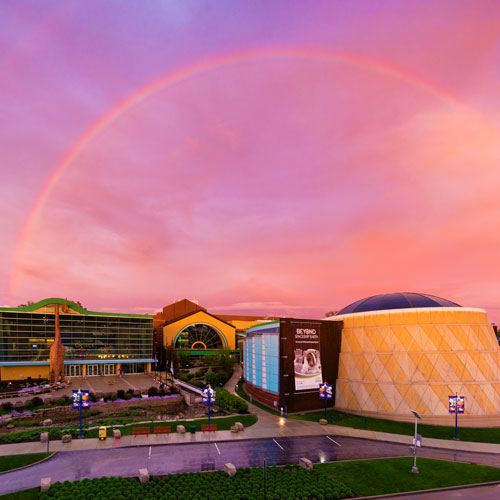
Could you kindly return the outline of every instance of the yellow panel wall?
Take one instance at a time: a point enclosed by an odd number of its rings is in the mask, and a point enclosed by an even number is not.
[[[167,325],[163,329],[163,339],[164,345],[169,345],[175,338],[179,332],[189,325],[199,323],[203,323],[213,327],[217,331],[221,333],[225,338],[228,345],[228,349],[232,350],[236,349],[235,333],[236,329],[235,327],[218,319],[213,316],[202,311],[197,312],[179,320]]]
[[[14,380],[27,379],[28,377],[35,378],[48,378],[49,374],[49,365],[40,365],[22,366],[4,366],[0,367],[0,376],[1,380]]]
[[[500,351],[496,337],[484,311],[470,308],[428,308],[388,311],[366,312],[335,317],[344,321],[341,347],[339,376],[336,389],[336,406],[348,410],[360,410],[389,416],[408,415],[411,408],[425,415],[448,416],[448,396],[456,392],[466,397],[465,415],[474,416],[500,415],[500,369],[499,365]]]

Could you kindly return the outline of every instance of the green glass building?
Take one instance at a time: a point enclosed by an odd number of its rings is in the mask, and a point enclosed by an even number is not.
[[[83,308],[80,304],[60,298],[50,298],[26,306],[14,308],[0,308],[0,380],[15,380],[31,378],[47,378],[49,371],[49,352],[55,336],[56,304],[59,308],[59,320],[62,342],[65,347],[65,375],[70,376],[112,375],[122,373],[148,373],[151,369],[153,346],[153,317],[148,315],[94,312]]]

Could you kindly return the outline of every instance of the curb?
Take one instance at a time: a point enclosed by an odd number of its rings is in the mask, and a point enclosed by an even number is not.
[[[55,452],[51,452],[49,456],[42,459],[36,462],[23,466],[17,468],[4,471],[0,471],[0,476],[4,474],[5,474],[17,471],[31,467],[42,463],[54,457],[58,452],[59,451],[53,451]]]
[[[358,497],[354,497],[355,500],[368,500],[390,498],[395,498],[406,495],[424,494],[426,493],[441,492],[457,490],[462,489],[469,489],[486,486],[500,485],[500,481],[493,481],[495,482],[478,483],[472,484],[468,484],[439,488],[401,492],[396,493],[379,495]]]

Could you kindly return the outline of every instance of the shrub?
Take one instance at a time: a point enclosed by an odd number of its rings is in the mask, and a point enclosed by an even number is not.
[[[201,380],[193,380],[189,383],[194,386],[200,388],[201,388],[205,385],[204,384]]]
[[[184,373],[178,373],[177,376],[178,379],[185,382],[188,382],[188,374]]]
[[[158,395],[158,391],[157,387],[153,386],[151,386],[148,390],[148,395],[149,397],[153,397]]]
[[[24,405],[25,409],[34,409],[32,408],[43,406],[43,400],[39,397],[35,396],[35,397],[28,401],[26,401]]]
[[[199,370],[197,370],[194,374],[195,378],[198,378],[203,376],[203,371]]]
[[[36,396],[31,400],[35,407],[42,406],[44,405],[43,401],[40,397]]]
[[[118,395],[115,393],[113,393],[110,398],[111,401],[116,401],[118,399]]]
[[[248,406],[247,402],[243,400],[238,397],[231,394],[226,390],[222,388],[217,388],[216,393],[216,403],[222,410],[230,412],[236,412],[240,413],[244,412],[248,410]]]
[[[4,402],[2,405],[3,412],[4,411],[8,412],[12,411],[13,407],[13,404],[10,402]]]
[[[216,385],[216,373],[211,371],[206,373],[205,378],[206,384],[215,385]]]
[[[116,394],[119,399],[125,399],[125,391],[123,389],[119,389],[121,390],[118,390]]]
[[[232,374],[225,371],[218,371],[216,372],[215,373],[215,384],[218,385],[222,386],[228,381]]]
[[[189,380],[193,379],[195,375],[193,374],[195,373],[188,373],[187,375],[187,379]]]

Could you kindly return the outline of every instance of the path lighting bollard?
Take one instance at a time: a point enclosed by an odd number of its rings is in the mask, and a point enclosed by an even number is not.
[[[418,420],[422,418],[415,410],[410,410],[411,412],[415,417],[415,423],[414,444],[414,464],[411,471],[413,473],[419,474],[419,470],[416,464],[416,448],[421,446],[421,442],[422,440],[421,435],[417,434],[417,430]]]

